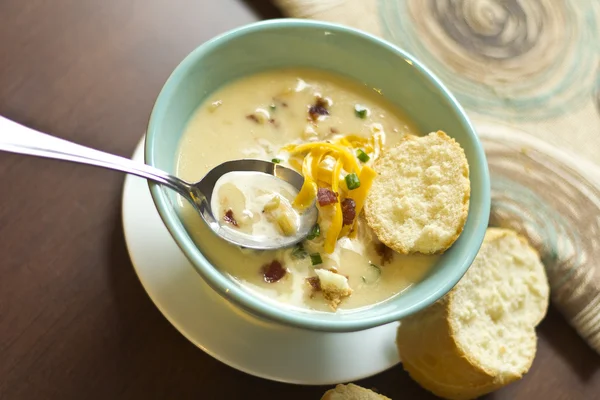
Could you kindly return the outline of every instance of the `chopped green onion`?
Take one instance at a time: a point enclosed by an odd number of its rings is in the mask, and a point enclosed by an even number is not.
[[[282,160],[278,158],[274,158],[270,161],[273,163],[278,164],[282,162]]]
[[[381,274],[381,268],[378,266],[372,263],[368,263],[374,268],[375,268],[379,275]]]
[[[360,181],[356,173],[353,173],[346,175],[345,178],[346,185],[349,190],[353,190],[359,188],[360,186]]]
[[[358,118],[365,119],[369,114],[369,110],[365,107],[361,105],[357,104],[356,106],[355,104],[355,114]]]
[[[372,268],[373,266],[374,272],[374,276],[370,276],[373,274],[368,274],[370,277],[368,282],[368,280],[365,276],[361,276],[363,282],[368,284],[372,284],[377,282],[380,278],[381,274],[381,269],[377,265],[370,263],[369,264]]]
[[[357,156],[360,161],[364,163],[368,162],[370,160],[370,156],[361,149],[358,149],[357,152]]]
[[[302,259],[308,257],[308,253],[304,247],[301,243],[298,243],[293,249],[291,254],[294,258],[298,259]]]
[[[382,272],[380,267],[372,263],[370,263],[371,267],[373,267],[375,270],[377,274],[377,279],[374,281],[377,281],[380,277]]]
[[[275,104],[272,104],[268,107],[273,111],[277,110],[276,109],[276,108]]]
[[[318,265],[323,263],[321,256],[319,253],[314,253],[310,255],[312,265]]]
[[[320,228],[319,224],[315,224],[311,229],[307,237],[307,239],[311,240],[316,238],[316,237],[320,236]]]

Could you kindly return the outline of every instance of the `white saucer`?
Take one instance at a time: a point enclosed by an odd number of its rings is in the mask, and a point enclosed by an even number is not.
[[[167,319],[189,340],[211,356],[236,369],[262,378],[289,383],[312,385],[327,385],[358,380],[377,374],[394,366],[400,361],[395,345],[396,323],[364,331],[351,333],[326,333],[303,330],[261,320],[249,315],[226,302],[215,292],[207,286],[178,247],[163,224],[154,206],[146,180],[129,175],[125,180],[122,204],[123,224],[127,247],[136,272],[143,286],[154,303]],[[143,139],[135,151],[133,160],[143,161]]]

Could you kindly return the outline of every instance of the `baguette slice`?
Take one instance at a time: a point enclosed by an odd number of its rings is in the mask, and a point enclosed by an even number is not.
[[[449,399],[472,399],[495,390],[521,378],[529,369],[535,356],[537,341],[535,328],[546,314],[549,298],[549,288],[544,268],[535,250],[521,237],[512,230],[489,228],[481,248],[473,264],[462,279],[449,294],[430,307],[401,321],[397,337],[397,343],[405,370],[424,388],[441,397]]]
[[[351,383],[347,385],[338,385],[333,389],[326,392],[320,400],[392,400],[385,396],[376,393],[370,390],[366,389]]]
[[[438,131],[422,137],[408,135],[397,146],[384,151],[372,166],[378,174],[375,179],[366,199],[364,209],[367,222],[382,243],[401,254],[421,253],[426,254],[442,253],[456,241],[463,229],[467,218],[470,194],[469,168],[464,151],[458,143],[443,132]]]

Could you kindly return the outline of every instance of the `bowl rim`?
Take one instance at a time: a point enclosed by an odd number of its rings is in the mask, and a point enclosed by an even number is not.
[[[160,216],[172,237],[196,270],[212,289],[225,299],[256,315],[264,317],[269,320],[306,329],[335,332],[349,332],[367,329],[397,321],[432,304],[451,290],[468,270],[480,248],[488,225],[491,196],[489,172],[483,147],[465,111],[445,85],[425,66],[413,56],[386,40],[357,29],[334,23],[306,19],[280,18],[251,23],[225,32],[201,44],[185,57],[173,71],[161,89],[153,107],[149,120],[144,148],[145,163],[154,166],[155,156],[154,138],[157,134],[159,121],[177,85],[188,69],[198,62],[206,54],[228,41],[247,34],[267,29],[286,29],[309,28],[324,29],[365,39],[398,55],[407,61],[438,89],[445,101],[453,110],[460,121],[466,128],[467,134],[475,149],[476,166],[480,171],[482,178],[480,184],[481,205],[479,214],[467,216],[478,221],[472,231],[473,248],[461,261],[456,274],[439,288],[413,304],[400,310],[382,315],[370,316],[353,319],[321,320],[313,318],[311,310],[291,312],[274,301],[267,301],[247,290],[213,266],[202,252],[182,230],[179,219],[168,198],[159,185],[148,181],[151,196]]]

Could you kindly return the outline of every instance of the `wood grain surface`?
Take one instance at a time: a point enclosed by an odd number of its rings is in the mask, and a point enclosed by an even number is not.
[[[211,358],[181,336],[153,305],[134,274],[125,246],[121,225],[120,200],[124,175],[90,167],[1,153],[0,158],[0,399],[318,399],[326,388],[287,385],[259,379],[237,371]],[[193,0],[1,0],[0,5],[0,114],[45,132],[123,156],[129,156],[144,131],[153,102],[169,73],[186,54],[204,41],[228,29],[263,18],[280,17],[268,1]],[[521,381],[488,397],[492,399],[600,399],[600,357],[592,352],[552,307],[540,330],[539,351],[531,372]],[[375,388],[395,399],[427,399],[433,397],[413,383],[400,366],[357,384]]]

